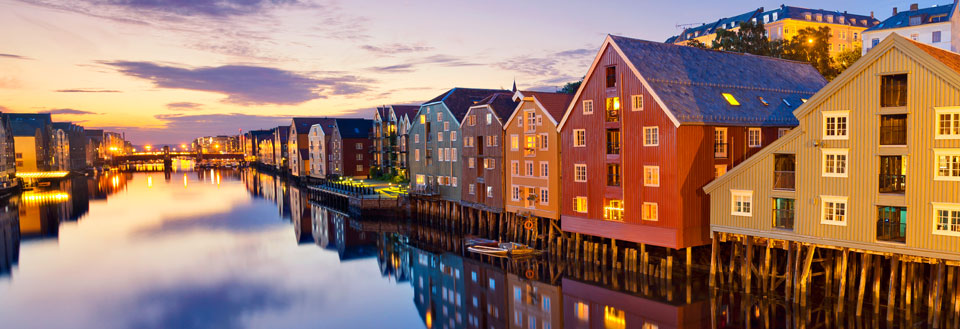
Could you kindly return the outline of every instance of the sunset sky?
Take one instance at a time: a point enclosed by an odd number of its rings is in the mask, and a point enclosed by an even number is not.
[[[0,0],[0,112],[52,112],[55,120],[124,132],[136,144],[182,143],[198,137],[287,124],[291,116],[370,116],[370,108],[382,104],[420,103],[452,87],[509,88],[515,78],[520,89],[550,90],[583,76],[607,33],[660,41],[681,31],[676,24],[710,22],[760,7],[771,8],[781,5],[782,1],[524,1],[477,1],[169,0]],[[869,14],[873,10],[879,19],[886,19],[894,6],[904,9],[913,1],[814,1],[796,1],[787,5]],[[920,1],[921,8],[953,1]]]

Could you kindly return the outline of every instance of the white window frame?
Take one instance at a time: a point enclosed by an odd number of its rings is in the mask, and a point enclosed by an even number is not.
[[[549,177],[549,162],[547,161],[540,161],[539,164],[540,170],[539,175],[540,173],[540,177]]]
[[[525,176],[530,177],[535,177],[535,169],[534,162],[532,161],[525,161],[524,164],[524,172]]]
[[[643,181],[644,186],[649,187],[660,187],[660,170],[659,166],[644,166],[643,168],[644,172]],[[648,174],[652,174],[656,176],[650,176],[655,178],[655,183],[652,179],[648,183]]]
[[[449,148],[450,155],[449,153],[448,157],[448,161],[457,162],[458,160],[457,152],[457,148]]]
[[[643,111],[644,103],[644,98],[643,94],[636,94],[638,95],[633,95],[631,96],[632,104],[632,111]]]
[[[752,217],[752,211],[754,210],[753,201],[753,190],[740,190],[730,189],[731,201],[731,215],[736,216],[748,217]],[[741,199],[741,200],[748,203],[749,211],[744,212],[742,209],[738,209],[737,205],[738,201],[738,197],[746,199]]]
[[[511,160],[511,171],[512,175],[516,176],[520,176],[520,164],[518,160]]]
[[[586,133],[585,129],[574,129],[573,132],[573,147],[586,147]]]
[[[850,126],[849,111],[822,111],[822,139],[827,140],[845,140],[849,139],[850,131]],[[838,120],[843,119],[844,121],[845,127],[843,135],[836,134],[832,135],[829,135],[828,124],[827,120],[832,118]]]
[[[468,184],[468,193],[471,195],[475,195],[475,184],[471,183],[472,184]]]
[[[515,151],[519,150],[519,135],[515,134],[511,134],[510,137],[511,146],[511,150]]]
[[[585,196],[577,196],[575,197],[574,198],[574,212],[581,213],[587,213],[588,211],[588,206],[587,197]],[[582,204],[584,206],[582,210],[578,207]]]
[[[960,176],[942,176],[940,172],[940,158],[943,156],[960,157],[960,149],[946,149],[938,148],[934,150],[934,181],[960,181]]]
[[[850,216],[849,213],[849,205],[847,196],[838,196],[820,195],[820,224],[839,226],[846,226]],[[833,203],[835,204],[840,203],[844,205],[843,221],[829,220],[826,219],[827,211],[827,203]]]
[[[584,100],[582,103],[582,113],[585,115],[592,115],[594,112],[594,105],[592,100]]]
[[[451,131],[450,134],[450,141],[457,141],[457,131]]]
[[[956,203],[948,203],[932,202],[933,208],[932,234],[936,235],[949,236],[960,237],[960,232],[956,232],[948,230],[938,230],[937,228],[939,221],[938,212],[942,210],[946,211],[955,212],[960,212],[960,204]]]
[[[539,136],[540,140],[538,144],[538,149],[541,150],[545,151],[549,149],[549,140],[548,142],[549,135],[546,133],[540,133]]]
[[[792,129],[788,128],[778,128],[778,138],[782,137],[788,133]]]
[[[492,124],[492,113],[487,113],[486,116],[486,125],[488,125]]]
[[[473,157],[468,157],[468,168],[471,169],[475,168],[475,158]]]
[[[753,148],[758,148],[762,146],[762,132],[761,128],[748,128],[748,133],[747,137],[748,143],[748,147]],[[754,141],[754,135],[757,138]]]
[[[417,161],[420,161],[420,150],[419,148],[414,150],[415,159],[413,160]]]
[[[438,138],[437,142],[441,142],[445,141],[443,139],[443,134],[444,136],[443,132],[437,132]]]
[[[951,131],[955,131],[956,133],[941,134],[941,125],[940,116],[943,115],[960,116],[960,107],[936,107],[935,110],[935,116],[934,120],[935,124],[934,130],[935,134],[935,139],[939,140],[960,139],[960,128],[956,127],[960,125],[960,121],[954,122],[957,126],[952,127]]]
[[[578,163],[574,165],[574,182],[587,182],[588,177],[586,164]],[[581,180],[580,176],[580,172],[581,168],[583,174]]]
[[[540,188],[539,195],[539,204],[544,205],[549,205],[550,198],[549,193],[549,189],[547,188]]]
[[[486,194],[488,198],[493,198],[493,186],[487,186]]]
[[[645,221],[659,221],[659,208],[657,203],[651,202],[643,202],[641,210],[641,219]],[[647,207],[652,207],[653,211],[649,212],[654,215],[653,217],[647,216],[648,212],[646,211]]]
[[[458,177],[450,176],[449,179],[451,182],[451,186],[453,187],[457,187],[458,183]]]
[[[520,187],[517,185],[512,185],[511,188],[512,193],[511,196],[511,200],[514,201],[520,201]]]
[[[643,129],[643,146],[659,146],[659,126],[644,126]],[[655,141],[648,140],[648,131],[654,131]]]
[[[849,172],[850,168],[850,163],[849,150],[844,148],[845,149],[834,148],[836,149],[821,149],[821,169],[822,177],[836,177],[843,178],[848,177]],[[844,158],[843,173],[832,172],[827,172],[827,162],[828,156],[833,156],[835,157],[834,161],[836,161],[836,156],[840,156],[841,154]]]

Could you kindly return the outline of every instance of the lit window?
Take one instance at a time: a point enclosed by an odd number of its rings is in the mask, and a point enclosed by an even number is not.
[[[753,191],[743,190],[731,190],[731,214],[737,216],[752,216],[752,197]]]
[[[933,203],[934,207],[934,229],[933,234],[941,235],[960,236],[960,204],[937,203]]]
[[[659,166],[644,166],[644,186],[655,187],[659,187],[659,183],[660,173]]]
[[[425,124],[426,120],[426,116],[424,115],[420,115],[420,122],[421,124]]]
[[[519,148],[519,136],[517,135],[511,135],[510,137],[511,149],[514,150],[518,150]]]
[[[475,158],[471,157],[469,157],[468,160],[468,168],[475,168]]]
[[[457,132],[455,131],[451,131],[450,134],[450,141],[457,141]]]
[[[642,206],[642,219],[649,221],[658,221],[658,204],[656,203],[644,202]]]
[[[849,111],[822,111],[823,119],[823,139],[831,139],[842,140],[848,138],[848,123]]]
[[[643,127],[644,135],[644,146],[659,146],[659,131],[658,127]]]
[[[940,149],[934,149],[936,157],[936,174],[934,179],[937,180],[960,181],[960,150],[956,150],[952,149],[948,150]]]
[[[604,219],[614,221],[623,221],[623,204],[622,200],[616,199],[612,199],[607,201],[607,203],[604,208]]]
[[[721,177],[723,175],[727,172],[727,165],[726,165],[720,164],[722,165],[715,165],[715,178]]]
[[[762,143],[762,136],[760,128],[748,128],[748,146],[754,148],[761,147]]]
[[[728,93],[722,93],[723,96],[728,103],[733,106],[739,106],[740,104],[737,100],[732,94]]]
[[[519,161],[516,160],[512,160],[511,163],[511,173],[516,176],[519,176]]]
[[[587,180],[587,166],[584,164],[576,164],[574,165],[575,173],[574,178],[575,182],[586,182]]]
[[[491,113],[487,113],[486,116],[486,124],[488,125],[492,124],[492,115]]]
[[[847,177],[848,159],[848,150],[844,149],[822,149],[822,177]]]
[[[822,209],[821,216],[821,223],[824,224],[846,226],[846,219],[847,197],[835,196],[821,196]]]
[[[586,146],[585,131],[584,129],[574,129],[574,147],[584,147]]]
[[[587,198],[583,196],[578,196],[574,198],[574,211],[580,213],[587,213]],[[517,193],[519,193],[519,190],[517,190]]]

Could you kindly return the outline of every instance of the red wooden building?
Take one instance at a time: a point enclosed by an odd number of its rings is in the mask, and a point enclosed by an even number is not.
[[[333,164],[333,168],[328,168],[328,172],[344,177],[361,178],[368,178],[370,167],[372,163],[372,141],[369,134],[373,126],[373,121],[365,119],[336,119],[336,124],[334,128],[330,143],[333,155],[331,160]]]
[[[709,244],[709,223],[708,200],[701,187],[774,140],[787,129],[799,124],[791,112],[826,83],[823,77],[809,64],[758,56],[701,49],[608,35],[559,126],[562,148],[561,226],[565,231],[677,249]]]

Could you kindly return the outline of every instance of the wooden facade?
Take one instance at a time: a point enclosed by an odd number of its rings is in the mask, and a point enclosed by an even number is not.
[[[619,37],[608,37],[560,124],[562,186],[560,204],[562,230],[677,249],[709,244],[708,200],[700,188],[726,170],[775,140],[782,131],[797,123],[788,113],[790,104],[797,105],[826,82],[808,65],[745,55],[689,49]],[[732,76],[712,77],[711,68],[735,70],[738,66],[760,71],[762,81],[738,80]],[[641,63],[632,62],[621,48],[643,53],[633,56],[651,60]],[[732,94],[742,105],[722,100],[725,93]],[[752,130],[760,137],[748,146],[748,133]],[[789,71],[792,76],[775,76],[766,71]],[[670,58],[674,52],[693,52],[682,58]],[[682,93],[674,92],[678,86],[689,90]],[[767,120],[779,113],[782,120]],[[641,76],[638,65],[650,76]],[[768,83],[782,88],[760,87]],[[695,107],[701,112],[690,112],[688,107]],[[798,79],[797,86],[792,85],[791,79]],[[674,67],[679,60],[685,67]],[[686,61],[704,61],[700,65]],[[668,102],[677,109],[667,108]]]
[[[289,126],[279,126],[274,129],[273,145],[274,159],[273,165],[277,171],[284,172],[288,169],[289,163],[288,143],[289,135]]]
[[[952,211],[960,205],[960,182],[951,177],[938,177],[941,172],[950,173],[951,164],[942,162],[960,148],[960,135],[939,133],[944,126],[955,121],[952,115],[960,109],[960,55],[915,43],[897,35],[891,35],[795,112],[800,121],[799,127],[722,178],[703,188],[710,197],[712,231],[808,243],[831,247],[941,259],[960,260],[960,216]],[[905,77],[905,103],[884,104],[883,80],[896,76]],[[845,133],[838,137],[831,118],[844,117]],[[835,171],[836,154],[844,155],[843,173]],[[734,198],[741,202],[749,202],[750,211],[736,211]],[[904,118],[899,125],[887,125],[891,118]],[[794,164],[787,166],[777,164],[790,160]],[[836,212],[837,204],[842,204],[842,212]],[[899,134],[902,138],[888,138],[892,134]]]
[[[476,105],[471,106],[460,125],[460,129],[462,133],[461,174],[462,183],[466,188],[461,189],[461,204],[474,208],[498,213],[503,211],[504,204],[503,198],[504,186],[504,172],[503,123],[507,118],[503,115],[511,115],[516,108],[517,103],[512,100],[512,94],[508,93],[493,94]]]
[[[559,219],[561,201],[559,192],[561,187],[560,172],[560,139],[557,129],[558,121],[573,97],[567,94],[562,94],[518,91],[514,98],[520,101],[519,107],[507,121],[504,128],[504,157],[503,166],[506,170],[505,191],[503,202],[507,212],[552,219]]]
[[[333,123],[335,119],[329,118],[293,118],[289,130],[287,145],[289,156],[289,166],[291,175],[298,177],[304,177],[309,176],[311,168],[310,147],[309,135],[311,127],[316,124],[329,125]]]
[[[330,173],[341,177],[364,178],[369,178],[372,141],[369,137],[373,122],[365,119],[336,119],[336,123],[333,129],[330,145],[332,155],[333,169],[328,168]]]
[[[377,107],[373,120],[372,142],[372,169],[382,175],[405,175],[406,165],[405,139],[409,124],[410,117],[418,111],[420,105],[386,105]]]

